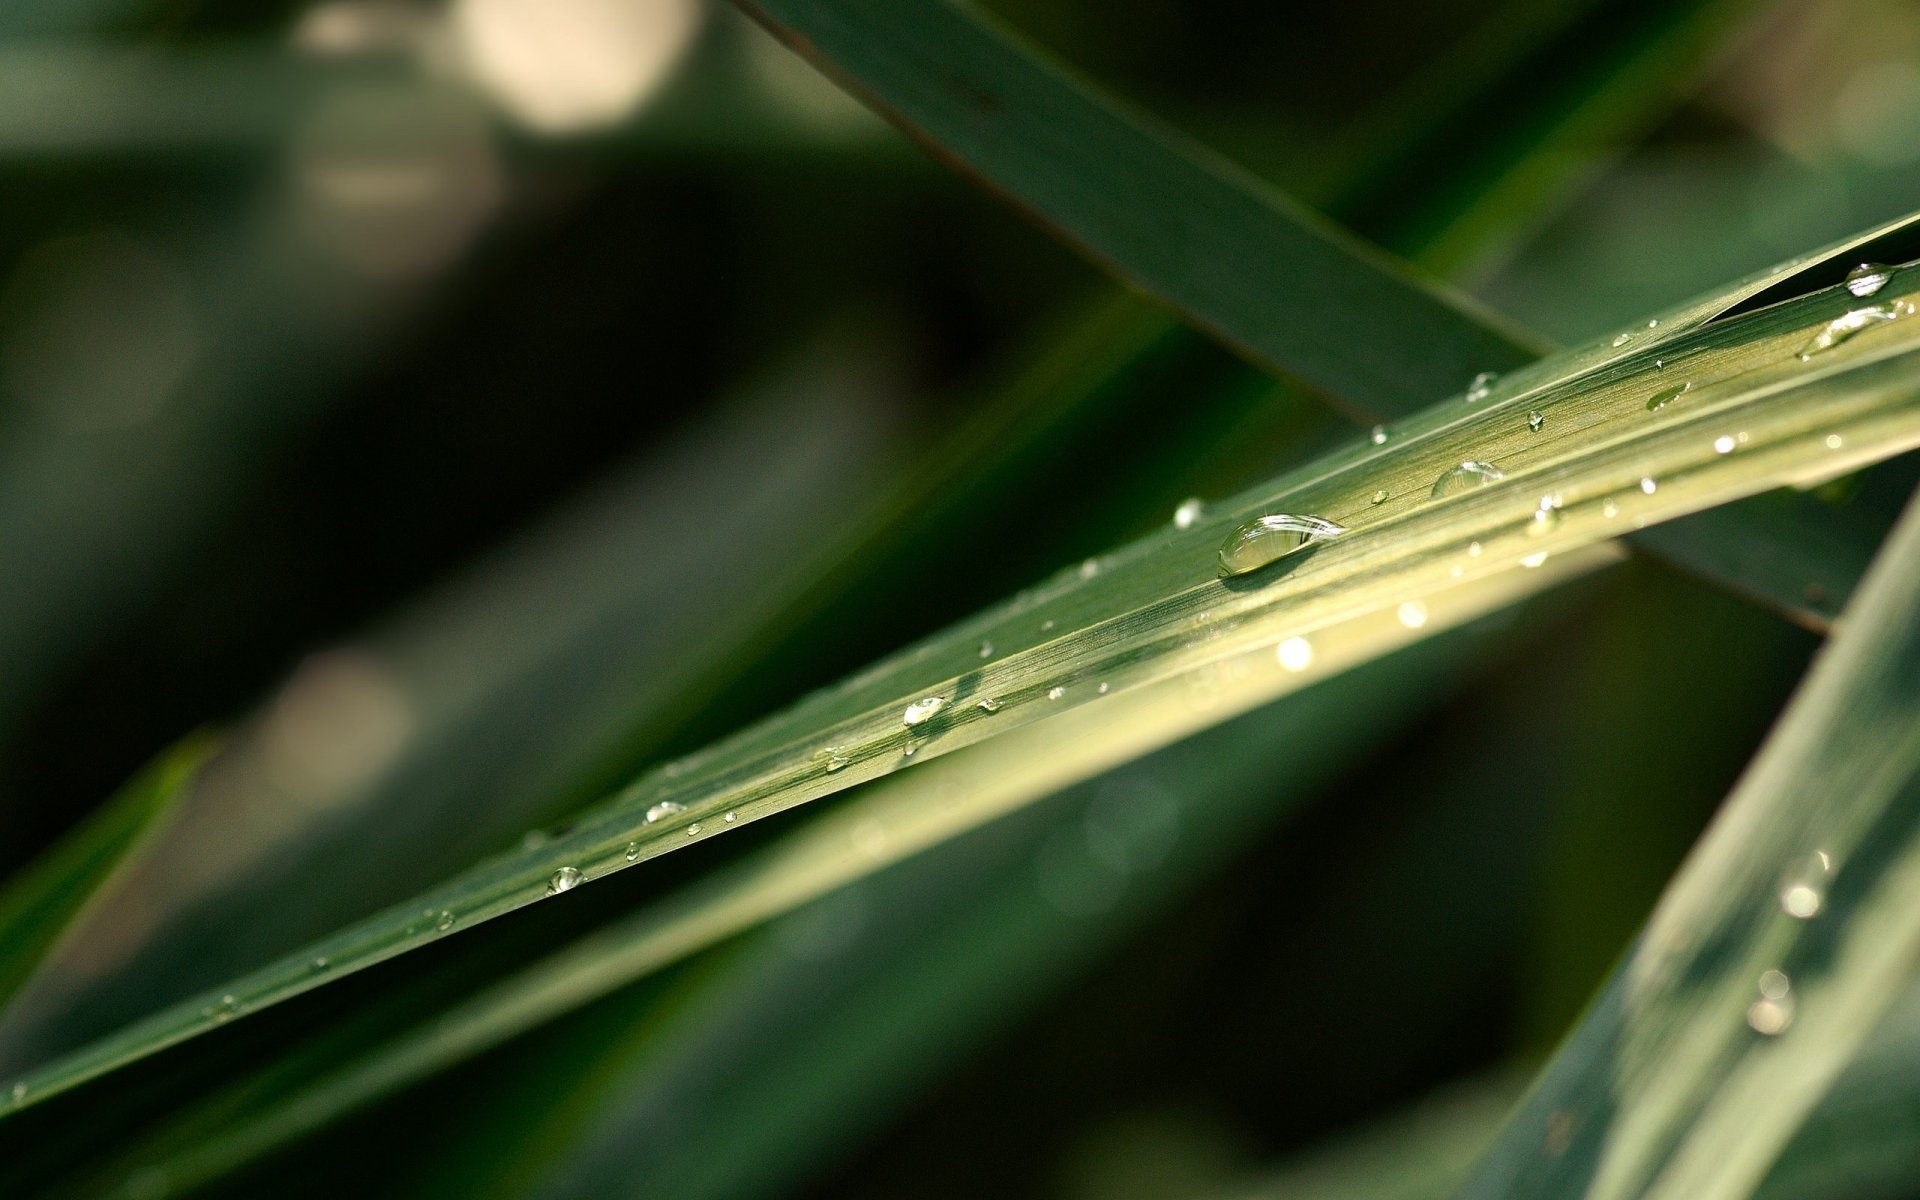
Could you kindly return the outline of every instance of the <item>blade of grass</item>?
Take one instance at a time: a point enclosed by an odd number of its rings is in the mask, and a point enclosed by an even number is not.
[[[1672,886],[1614,979],[1561,1049],[1459,1196],[1728,1197],[1747,1196],[1920,963],[1920,587],[1920,502],[1910,506],[1778,728]]]
[[[1336,736],[1364,711],[1371,737],[1446,695],[1446,679],[1482,659],[1490,631],[1426,640],[1377,668],[1349,676],[1341,670],[1421,636],[1389,616],[1323,641],[1307,670],[1285,670],[1268,654],[1215,666],[1023,729],[881,782],[756,854],[542,960],[386,1043],[370,1045],[277,1104],[220,1095],[184,1115],[151,1142],[102,1171],[101,1183],[148,1168],[179,1182],[225,1172],[275,1145],[769,919],[881,871],[913,881],[885,884],[905,898],[960,870],[922,852],[1197,729],[1284,696],[1282,704],[1166,750],[1141,768],[1172,789],[1205,787],[1181,803],[1205,820],[1184,823],[1167,845],[1140,845],[1135,857],[1172,859],[1141,886],[1165,887],[1227,854],[1243,837],[1258,808],[1269,794],[1247,782],[1282,774],[1287,799],[1364,748],[1367,739]],[[1516,569],[1484,581],[1435,623],[1469,619],[1616,558],[1595,546],[1538,570]],[[1092,952],[1087,932],[1070,914],[1035,908],[1024,892],[1029,874],[1015,869],[1014,897],[999,891],[959,919],[967,927],[1011,918],[1023,945],[1060,922],[1078,927],[1076,954]],[[689,1009],[707,1029],[729,986],[724,972]],[[1280,736],[1313,747],[1276,765],[1270,747]],[[1006,876],[1005,864],[995,860],[953,900]],[[1026,857],[1037,839],[996,837],[997,853]],[[990,956],[977,956],[980,988],[1004,981]],[[611,1077],[575,1082],[576,1108],[590,1090],[619,1084]],[[1076,823],[1085,800],[1071,798],[1048,809]],[[537,1157],[548,1136],[527,1129],[524,1151]],[[949,958],[934,952],[947,985],[958,984]],[[610,1050],[596,1055],[602,1075],[623,1057]],[[1224,774],[1197,770],[1202,761],[1239,765]],[[608,1018],[619,1029],[642,1014],[622,1011]],[[1054,968],[1066,962],[1058,946],[1041,953]],[[912,921],[926,936],[927,912]],[[675,1028],[649,1026],[651,1039]],[[1150,822],[1134,834],[1165,828]]]
[[[740,6],[939,155],[979,179],[1070,242],[1262,365],[1323,392],[1365,421],[1402,417],[1485,372],[1507,371],[1537,357],[1545,345],[1426,282],[1198,146],[1126,112],[1069,77],[986,19],[948,0],[740,0]],[[1725,548],[1730,535],[1749,547],[1740,557],[1765,563],[1772,548],[1793,544],[1792,526],[1822,519],[1813,502],[1799,499],[1725,516],[1712,529],[1675,528],[1649,551],[1819,629],[1850,587],[1845,560],[1821,564],[1821,579],[1727,576]],[[1643,346],[1745,302],[1756,292],[1802,286],[1797,271],[1764,273],[1747,293],[1714,293],[1710,305],[1669,314],[1665,330],[1640,334]],[[1805,267],[1839,279],[1857,245],[1812,255]],[[1332,335],[1328,330],[1381,330],[1389,345]],[[1774,526],[1776,508],[1800,506],[1785,529]],[[1900,260],[1920,254],[1903,225]],[[1809,601],[1810,582],[1826,600]]]
[[[1919,322],[1892,322],[1803,361],[1796,352],[1855,300],[1832,290],[1698,329],[1658,348],[1694,385],[1685,405],[1650,413],[1645,401],[1655,372],[1648,351],[1622,353],[1557,381],[1545,367],[1480,407],[1444,406],[1411,423],[1384,446],[1358,445],[1247,494],[1186,529],[1170,529],[950,630],[701,753],[648,774],[549,845],[509,855],[197,1000],[169,1009],[27,1077],[30,1097],[53,1093],[259,1007],[434,940],[451,924],[467,927],[707,836],[1068,710],[1230,658],[1399,606],[1409,624],[1419,625],[1452,586],[1611,537],[1627,525],[1654,523],[1794,480],[1843,471],[1920,443]],[[1213,570],[1220,537],[1247,517],[1276,511],[1316,513],[1353,527],[1347,535],[1281,567],[1222,582]],[[1428,499],[1435,482],[1467,458],[1503,462],[1506,477],[1469,493]],[[926,695],[945,701],[932,720],[903,726],[904,707]],[[1905,302],[1920,273],[1902,272],[1889,287],[1886,303]],[[1523,414],[1550,411],[1553,435],[1540,437]],[[314,955],[328,959],[329,972],[312,970]]]

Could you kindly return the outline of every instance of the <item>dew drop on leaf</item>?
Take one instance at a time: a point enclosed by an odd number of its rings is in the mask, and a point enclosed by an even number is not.
[[[944,697],[935,695],[926,697],[909,704],[903,712],[903,724],[908,727],[918,726],[929,720],[943,709],[947,702]]]
[[[985,697],[976,702],[976,707],[982,711],[990,714],[998,712],[1002,706],[1000,701],[992,697]]]
[[[1540,411],[1534,410],[1529,413],[1526,422],[1528,429],[1533,432],[1540,432],[1545,423],[1545,417]]]
[[[572,890],[581,882],[582,876],[579,870],[569,865],[558,869],[551,874],[547,882],[547,895],[557,895]]]
[[[1874,263],[1862,263],[1850,270],[1844,280],[1846,290],[1856,297],[1863,298],[1869,297],[1880,291],[1892,278],[1893,270],[1884,264]]]
[[[1468,403],[1478,403],[1488,397],[1500,377],[1497,372],[1481,372],[1472,379],[1464,394]]]
[[[1179,504],[1173,515],[1173,523],[1176,529],[1185,530],[1190,528],[1200,520],[1204,511],[1204,504],[1199,498],[1188,498]]]
[[[1432,498],[1439,498],[1492,484],[1505,478],[1504,472],[1492,463],[1476,460],[1466,460],[1442,473],[1433,486],[1431,493]]]
[[[1663,389],[1653,394],[1646,402],[1646,410],[1651,411],[1659,411],[1683,394],[1691,389],[1690,382]]]
[[[1337,537],[1347,532],[1344,526],[1317,516],[1285,514],[1271,514],[1257,517],[1237,527],[1222,544],[1218,554],[1220,574],[1231,577],[1259,569],[1318,542]]]
[[[647,810],[645,816],[647,823],[652,824],[684,811],[684,805],[673,801],[661,801],[650,806]]]
[[[1892,321],[1911,313],[1914,307],[1908,302],[1895,302],[1888,304],[1872,305],[1853,310],[1832,320],[1803,347],[1798,356],[1803,361],[1843,343],[1867,328]]]

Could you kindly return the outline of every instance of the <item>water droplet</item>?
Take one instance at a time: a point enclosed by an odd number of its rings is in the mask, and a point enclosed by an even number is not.
[[[1097,559],[1089,558],[1081,563],[1078,569],[1080,579],[1090,579],[1097,575],[1100,569],[1100,565]]]
[[[1656,370],[1664,370],[1664,359],[1654,359],[1654,366]]]
[[[917,747],[913,745],[908,745],[903,749],[902,754],[903,758],[912,758],[916,753]]]
[[[991,658],[994,653],[994,645],[989,641],[982,641],[978,648],[977,657],[983,660]]]
[[[529,850],[538,848],[549,840],[549,836],[544,830],[534,829],[523,834],[521,841],[522,847]]]
[[[556,895],[569,891],[578,886],[582,879],[581,872],[573,867],[567,866],[558,869],[551,874],[547,883],[547,895]]]
[[[310,968],[316,972],[323,972],[329,969],[330,964],[329,959],[325,956],[315,956],[310,963]]]
[[[1108,694],[1110,691],[1110,685],[1105,682],[1101,682],[1096,689],[1097,694]]]
[[[1468,546],[1466,552],[1469,557],[1475,558],[1480,557],[1483,552],[1483,546],[1477,541],[1471,541]]]
[[[1504,479],[1504,472],[1492,463],[1475,460],[1466,460],[1444,472],[1436,481],[1431,491],[1432,498],[1438,498],[1489,485]]]
[[[1655,392],[1646,402],[1646,409],[1651,412],[1661,410],[1691,388],[1691,383],[1687,382]]]
[[[1370,442],[1374,445],[1383,445],[1388,441],[1389,437],[1388,431],[1384,425],[1374,425],[1369,434]]]
[[[702,826],[698,823],[693,823],[688,826],[686,830],[687,836],[691,837],[699,835],[702,831]]]
[[[1041,632],[1046,632],[1053,629],[1056,622],[1052,619],[1048,619],[1041,624]]]
[[[1794,1006],[1790,980],[1784,972],[1771,968],[1762,972],[1758,981],[1759,998],[1750,1005],[1747,1011],[1748,1025],[1763,1036],[1776,1036],[1785,1032],[1793,1020]]]
[[[1547,552],[1543,551],[1522,557],[1520,561],[1523,568],[1536,569],[1545,564],[1549,556]]]
[[[733,810],[729,810],[724,813],[723,819],[725,823],[731,824],[737,822],[737,812]]]
[[[1065,688],[1061,686],[1054,686],[1049,689],[1046,694],[1047,699],[1054,701],[1062,699],[1065,694]]]
[[[1761,995],[1769,999],[1781,999],[1787,996],[1791,988],[1790,980],[1785,973],[1777,969],[1770,968],[1762,972],[1759,978],[1758,985]]]
[[[1607,519],[1615,519],[1619,514],[1619,508],[1617,503],[1610,499],[1603,503],[1602,510],[1603,517]]]
[[[1347,532],[1346,528],[1334,522],[1312,515],[1272,514],[1257,517],[1237,527],[1227,538],[1219,550],[1219,568],[1222,576],[1235,576],[1261,568],[1320,541],[1337,537]]]
[[[1633,336],[1631,332],[1622,332],[1613,339],[1611,345],[1616,348],[1624,346],[1633,340]]]
[[[1185,530],[1190,528],[1199,521],[1204,512],[1204,503],[1199,499],[1190,497],[1179,504],[1173,515],[1173,523],[1176,529]]]
[[[221,996],[217,1002],[208,1006],[203,1010],[203,1014],[217,1023],[223,1023],[238,1015],[242,1007],[235,996],[229,993]]]
[[[1713,446],[1716,453],[1723,455],[1730,454],[1734,449],[1736,444],[1734,437],[1724,435],[1715,439]]]
[[[1313,661],[1314,653],[1310,642],[1302,637],[1292,637],[1281,642],[1276,648],[1276,656],[1281,666],[1287,670],[1298,672],[1306,669]]]
[[[1647,326],[1648,329],[1654,329],[1658,327],[1660,321],[1656,318],[1648,319]]]
[[[1378,489],[1371,495],[1370,502],[1376,506],[1383,503],[1389,498],[1389,493],[1384,489]]]
[[[1528,536],[1538,537],[1548,533],[1559,525],[1561,520],[1562,499],[1558,493],[1551,493],[1540,497],[1535,511],[1531,517],[1526,528]]]
[[[830,748],[825,763],[825,770],[829,773],[835,773],[850,765],[851,758],[837,748]]]
[[[1897,302],[1889,304],[1874,305],[1853,310],[1829,322],[1799,353],[1798,357],[1803,361],[1811,359],[1814,355],[1842,344],[1863,330],[1877,324],[1890,322],[1910,313],[1914,309],[1910,303]]]
[[[1848,272],[1844,280],[1846,290],[1856,297],[1865,298],[1878,293],[1892,279],[1893,269],[1883,264],[1875,263],[1862,263]]]
[[[1401,624],[1410,629],[1422,628],[1428,621],[1428,612],[1426,606],[1421,601],[1409,601],[1401,604],[1398,609],[1398,618]]]
[[[1837,434],[1829,434],[1824,439],[1825,446],[1830,450],[1838,450],[1842,448],[1844,444],[1842,437]]]
[[[1788,915],[1802,920],[1809,919],[1818,913],[1822,904],[1822,894],[1815,888],[1805,883],[1793,883],[1781,891],[1780,902],[1783,911]]]
[[[29,1086],[22,1080],[13,1084],[10,1090],[11,1103],[16,1107],[24,1103],[29,1093]]]
[[[1488,397],[1500,377],[1497,372],[1481,372],[1472,379],[1465,393],[1465,397],[1468,403],[1478,403]]]
[[[1544,425],[1546,419],[1541,412],[1536,410],[1529,412],[1526,423],[1529,430],[1533,432],[1540,432]]]
[[[447,910],[441,910],[436,919],[436,927],[439,931],[444,932],[451,929],[456,922],[456,916]]]
[[[645,818],[649,824],[658,822],[668,817],[684,812],[684,805],[673,801],[660,801],[646,809]]]
[[[985,697],[976,702],[976,708],[989,714],[998,712],[1002,706],[1001,702],[992,697]]]
[[[1641,492],[1646,495],[1653,495],[1657,491],[1658,483],[1653,477],[1649,476],[1641,479],[1639,485]]]
[[[641,847],[639,841],[630,841],[627,845],[625,851],[625,860],[630,863],[637,861],[641,851]]]
[[[936,695],[925,697],[908,705],[903,714],[903,724],[908,727],[918,726],[928,721],[945,707],[947,700],[941,696]]]

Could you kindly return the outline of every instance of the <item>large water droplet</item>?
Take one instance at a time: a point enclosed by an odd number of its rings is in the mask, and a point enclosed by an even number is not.
[[[1475,460],[1467,460],[1447,470],[1436,481],[1431,491],[1432,498],[1438,498],[1489,485],[1505,478],[1504,472],[1492,463]]]
[[[1892,268],[1880,263],[1862,263],[1849,271],[1844,280],[1846,290],[1856,297],[1864,298],[1876,294],[1889,282],[1893,274]]]
[[[571,866],[567,866],[558,869],[551,874],[547,883],[547,895],[557,895],[572,890],[581,882],[582,876],[579,870]]]
[[[1173,523],[1176,529],[1184,530],[1190,528],[1199,521],[1204,512],[1204,504],[1199,498],[1188,498],[1179,504],[1173,515]]]
[[[684,811],[685,805],[672,801],[662,801],[654,804],[648,808],[645,814],[646,821],[651,824],[680,813]]]
[[[1222,576],[1235,576],[1261,568],[1317,542],[1337,537],[1347,532],[1345,527],[1315,515],[1270,514],[1255,518],[1237,527],[1227,538],[1219,550],[1219,569]]]
[[[1478,403],[1488,397],[1500,377],[1497,372],[1481,372],[1472,379],[1464,394],[1468,403]]]
[[[1894,302],[1855,309],[1832,320],[1799,352],[1799,359],[1805,360],[1845,342],[1867,328],[1892,321],[1909,314],[1914,308],[1910,303]]]
[[[908,727],[918,726],[928,721],[945,707],[947,702],[944,697],[935,695],[926,697],[909,704],[903,712],[903,724]]]
[[[1304,637],[1292,637],[1281,642],[1276,648],[1276,656],[1281,666],[1290,671],[1302,671],[1312,664],[1314,654],[1311,643]]]
[[[1660,390],[1648,398],[1645,408],[1649,411],[1658,411],[1686,392],[1690,390],[1692,383],[1688,382]]]

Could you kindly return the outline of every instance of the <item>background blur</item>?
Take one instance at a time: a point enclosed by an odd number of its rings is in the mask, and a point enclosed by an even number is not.
[[[1075,560],[1159,525],[1185,495],[1220,496],[1351,436],[1323,406],[1188,338],[1104,377],[1098,333],[1157,319],[1094,269],[920,151],[728,8],[685,0],[46,1],[0,9],[0,873],[30,862],[164,748],[203,725],[233,730],[185,813],[0,1030],[0,1051],[65,1046],[413,892],[584,804],[643,765],[694,747]],[[556,1192],[679,1195],[1162,1197],[1217,1194],[1321,1138],[1548,1049],[1622,947],[1797,680],[1814,637],[1673,574],[1636,563],[1333,684],[1320,732],[1257,712],[888,873],[405,1092],[264,1165],[275,1194],[336,1193],[379,1154],[403,1195],[468,1194],[477,1180],[539,1177]],[[1000,0],[985,7],[1084,75],[1559,342],[1587,338],[1689,294],[1914,208],[1920,193],[1920,4],[1473,0],[1181,4],[1175,0]],[[183,1089],[385,995],[421,1010],[778,835],[774,820],[395,962],[135,1070],[147,1087]],[[1874,520],[1911,490],[1913,465],[1892,463],[1832,497]],[[715,1004],[701,1035],[636,1049],[633,1038],[692,989]],[[1142,820],[1194,823],[1171,863],[1142,862],[1127,839]],[[1584,87],[1596,60],[1647,55],[1627,88]],[[1200,812],[1238,814],[1233,840],[1198,833]]]

